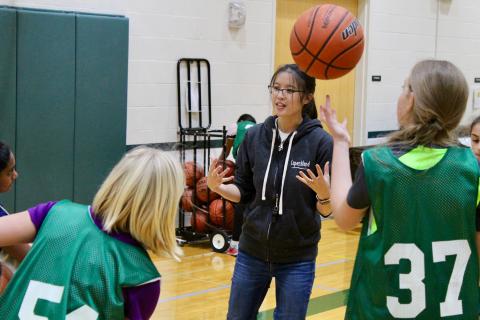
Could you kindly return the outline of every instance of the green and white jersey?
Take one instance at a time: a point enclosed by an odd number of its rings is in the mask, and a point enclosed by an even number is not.
[[[232,149],[232,154],[235,160],[236,160],[238,151],[238,149],[243,141],[247,130],[251,127],[257,125],[253,122],[249,121],[242,121],[237,124],[237,130]]]
[[[159,274],[144,248],[127,244],[109,236],[97,228],[90,216],[88,207],[68,201],[61,201],[51,208],[36,236],[31,250],[18,269],[0,300],[0,311],[1,319],[81,319],[85,320],[98,319],[124,319],[124,302],[122,292],[123,287],[135,286],[159,279]]]
[[[394,156],[389,147],[370,149],[362,155],[371,209],[363,226],[353,274],[345,319],[477,319],[477,309],[479,300],[478,287],[478,261],[475,241],[476,231],[475,225],[479,180],[478,162],[468,148],[452,147],[437,152],[436,160],[428,165],[420,166],[411,165],[412,159],[418,159],[412,154],[401,160]]]

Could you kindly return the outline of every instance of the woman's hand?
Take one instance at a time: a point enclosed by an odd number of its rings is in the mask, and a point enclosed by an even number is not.
[[[207,178],[207,185],[209,189],[215,192],[217,192],[218,187],[223,184],[231,181],[235,178],[232,176],[225,178],[225,175],[229,172],[229,167],[222,171],[222,165],[221,167],[218,163],[218,159],[213,159],[213,160],[210,166]]]
[[[317,175],[315,175],[309,168],[307,171],[308,176],[302,171],[295,177],[299,180],[313,190],[317,194],[318,198],[322,199],[326,199],[330,198],[330,185],[329,166],[329,162],[327,162],[324,167],[323,173],[320,166],[321,165],[316,164],[315,167],[316,167]]]
[[[321,118],[326,124],[334,140],[339,141],[344,141],[350,144],[351,140],[347,128],[347,118],[341,123],[338,122],[337,115],[335,110],[331,108],[330,96],[327,94],[325,104],[320,106],[320,114]]]

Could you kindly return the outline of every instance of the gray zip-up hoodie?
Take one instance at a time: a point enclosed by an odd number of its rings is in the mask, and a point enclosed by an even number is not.
[[[244,223],[240,240],[240,249],[251,255],[266,261],[277,263],[285,263],[312,260],[317,256],[317,245],[320,238],[320,217],[316,210],[316,202],[315,193],[308,187],[296,179],[299,172],[309,168],[316,173],[315,164],[319,164],[323,168],[326,162],[332,160],[333,142],[331,136],[324,131],[319,121],[305,118],[298,128],[282,144],[278,135],[277,118],[272,116],[263,123],[249,129],[238,153],[234,183],[240,190],[242,203],[248,204],[244,212]]]

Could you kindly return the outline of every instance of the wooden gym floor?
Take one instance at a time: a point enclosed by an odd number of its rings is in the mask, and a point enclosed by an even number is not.
[[[231,279],[235,261],[234,257],[213,252],[208,242],[188,244],[183,247],[185,255],[180,263],[161,257],[154,257],[153,259],[162,276],[161,294],[157,308],[152,318],[156,320],[165,319],[220,319],[224,320],[226,317]],[[337,320],[343,319],[345,310],[345,297],[349,284],[358,242],[360,228],[348,233],[340,231],[332,220],[327,220],[322,222],[322,238],[319,244],[319,253],[317,259],[316,274],[309,306],[307,319]],[[275,306],[275,297],[274,280],[272,285],[260,309],[259,319],[273,319],[273,310]]]

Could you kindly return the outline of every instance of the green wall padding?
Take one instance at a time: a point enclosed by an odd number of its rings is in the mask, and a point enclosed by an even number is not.
[[[16,141],[17,167],[20,174],[16,187],[16,210],[23,210],[40,202],[66,198],[73,199],[73,174],[75,74],[75,14],[25,10],[18,10],[17,59],[17,134]]]
[[[0,6],[0,42],[2,46],[0,53],[0,138],[10,144],[16,153],[17,167],[20,174],[13,191],[0,195],[0,203],[10,211],[20,211],[42,202],[67,198],[84,203],[90,203],[98,187],[114,164],[119,160],[126,150],[126,133],[128,57],[128,19],[118,16],[102,15]]]
[[[126,150],[126,121],[128,61],[128,19],[120,17],[96,16],[78,14],[76,22],[77,30],[77,66],[76,78],[75,145],[74,200],[83,203],[90,203],[97,189],[110,170],[121,157]]]
[[[16,11],[8,8],[0,8],[0,42],[1,46],[0,53],[0,139],[9,145],[15,151],[16,114]],[[9,192],[0,194],[0,202],[8,211],[14,211],[15,185]]]

